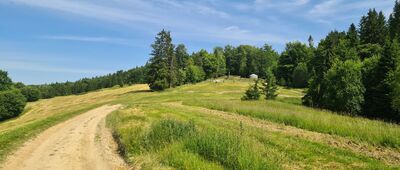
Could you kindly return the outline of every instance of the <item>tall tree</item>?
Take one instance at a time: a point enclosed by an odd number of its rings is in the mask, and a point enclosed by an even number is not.
[[[324,82],[324,77],[327,72],[333,65],[336,61],[340,60],[345,59],[347,55],[349,50],[345,47],[348,47],[342,43],[346,41],[346,35],[344,32],[332,31],[327,36],[327,37],[320,42],[315,52],[315,55],[310,62],[310,65],[312,65],[313,75],[310,80],[309,87],[306,94],[303,98],[303,103],[306,105],[316,107],[323,107],[322,98],[327,87],[325,80]]]
[[[214,50],[214,55],[216,59],[217,65],[216,77],[217,76],[222,76],[226,74],[226,59],[224,55],[224,49],[221,47],[215,47]]]
[[[357,47],[355,46],[359,45],[359,37],[356,26],[355,27],[354,23],[352,23],[349,28],[347,32],[347,38],[349,41],[349,45],[352,47]]]
[[[8,90],[10,89],[12,85],[12,81],[11,80],[8,76],[8,73],[6,71],[0,70],[0,91]]]
[[[369,43],[374,44],[379,44],[383,46],[385,43],[386,38],[387,34],[387,26],[384,14],[381,12],[378,13],[375,9],[370,9],[367,15],[368,16],[363,16],[360,21],[360,39],[361,43],[365,44]]]
[[[235,67],[235,57],[237,54],[237,49],[234,47],[230,45],[228,45],[224,47],[224,54],[226,61],[226,71],[228,75],[228,76],[232,74],[236,74],[238,72]]]
[[[208,52],[206,50],[202,49],[200,51],[192,54],[192,59],[193,57],[194,64],[200,67],[203,67],[203,62],[204,58],[208,55]]]
[[[180,44],[176,47],[175,52],[175,53],[177,64],[176,64],[179,69],[183,69],[188,65],[189,55],[187,52],[187,50],[184,44]]]
[[[307,47],[307,45],[299,42],[291,42],[286,44],[286,46],[285,51],[284,51],[279,59],[277,71],[277,75],[278,79],[283,79],[289,84],[287,85],[292,85],[292,77],[294,69],[298,66],[299,63],[308,63],[313,55],[313,52],[311,48]]]
[[[396,70],[393,74],[393,78],[392,85],[393,90],[391,94],[392,100],[392,107],[397,113],[395,118],[399,121],[400,121],[400,65],[399,65]]]
[[[395,3],[394,10],[393,8],[393,13],[390,15],[389,20],[389,29],[391,38],[396,38],[399,42],[400,40],[400,1],[396,0]]]
[[[396,39],[391,42],[386,40],[386,44],[384,47],[382,56],[376,61],[375,68],[371,68],[370,71],[366,72],[364,80],[364,84],[366,88],[365,103],[363,109],[366,116],[373,117],[377,117],[389,119],[392,118],[395,113],[391,106],[392,100],[391,94],[393,91],[393,87],[391,84],[393,78],[391,75],[395,70],[399,63],[400,57],[400,48],[399,44]]]
[[[174,53],[174,46],[172,43],[172,39],[169,31],[162,30],[161,32],[157,34],[155,42],[151,45],[153,49],[151,54],[152,56],[149,61],[148,79],[147,80],[151,89],[154,90],[162,90],[169,87],[173,86],[176,80],[176,68],[175,64],[176,61]]]

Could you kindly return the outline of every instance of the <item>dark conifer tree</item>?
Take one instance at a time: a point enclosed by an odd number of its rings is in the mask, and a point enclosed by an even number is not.
[[[158,33],[155,41],[152,45],[153,50],[151,54],[152,56],[149,61],[149,65],[148,76],[147,80],[151,89],[154,90],[163,90],[167,88],[172,86],[174,82],[174,59],[175,59],[173,49],[174,51],[174,46],[173,46],[171,37],[169,32],[163,30],[159,33]]]
[[[187,50],[184,44],[179,44],[175,49],[175,53],[177,65],[178,69],[183,69],[187,67],[189,58],[189,53],[188,55]]]
[[[360,39],[361,43],[366,44],[370,43],[371,44],[379,44],[383,46],[385,43],[386,38],[387,34],[387,29],[385,17],[382,12],[378,12],[374,9],[370,9],[367,15],[368,16],[363,16],[360,22],[360,31],[359,29],[360,35]]]
[[[354,48],[355,47],[358,45],[359,45],[359,37],[356,26],[352,23],[349,28],[347,32],[347,38],[349,42],[350,47]]]
[[[395,3],[394,10],[393,8],[393,13],[390,15],[389,20],[389,29],[391,38],[396,38],[399,42],[400,40],[400,1],[396,0]]]

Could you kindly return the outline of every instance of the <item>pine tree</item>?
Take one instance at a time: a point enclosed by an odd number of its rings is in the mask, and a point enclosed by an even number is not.
[[[381,12],[378,13],[375,9],[370,9],[366,17],[364,15],[360,21],[360,39],[361,43],[365,44],[369,43],[374,44],[379,44],[383,46],[385,43],[386,38],[387,34],[387,29],[385,17],[383,13]]]
[[[256,80],[255,80],[253,85],[250,85],[248,89],[246,91],[244,95],[241,99],[244,100],[259,100],[261,95],[259,84],[259,79],[258,79]]]
[[[399,63],[400,57],[400,48],[399,44],[396,39],[391,42],[387,40],[384,47],[383,54],[379,59],[379,61],[377,61],[376,68],[371,71],[369,75],[363,75],[368,77],[364,80],[364,84],[366,88],[365,102],[363,110],[366,116],[373,117],[377,117],[389,119],[393,117],[394,111],[391,106],[392,100],[391,94],[393,90],[392,81],[393,76],[390,76],[395,70]]]
[[[276,84],[276,78],[273,76],[270,77],[270,78],[266,80],[267,81],[263,83],[263,87],[262,87],[265,97],[266,100],[275,99],[277,96],[277,92],[278,88]]]
[[[183,69],[187,67],[189,58],[189,53],[188,55],[187,50],[184,44],[179,44],[175,49],[175,53],[177,64],[176,64],[179,69]]]
[[[395,5],[393,9],[393,13],[390,15],[389,20],[389,27],[390,35],[392,39],[395,38],[399,41],[400,41],[400,1],[396,0],[395,3]]]
[[[175,64],[176,61],[174,53],[174,46],[171,39],[170,32],[163,30],[159,33],[158,33],[155,41],[152,45],[153,50],[151,54],[152,56],[149,61],[149,66],[147,82],[152,90],[164,90],[165,88],[172,87],[176,81],[176,69]]]
[[[359,36],[356,28],[354,24],[352,23],[349,28],[347,32],[347,38],[349,42],[350,47],[354,47],[353,48],[357,46],[358,44],[359,46]]]

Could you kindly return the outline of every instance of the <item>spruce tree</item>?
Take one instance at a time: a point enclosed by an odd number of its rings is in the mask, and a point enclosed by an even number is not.
[[[176,64],[179,69],[183,69],[187,67],[189,58],[189,53],[188,55],[187,50],[184,44],[180,44],[175,48],[175,52],[176,60],[177,64]]]
[[[273,99],[272,100],[276,98],[277,96],[277,92],[278,88],[276,84],[276,78],[273,76],[272,75],[269,79],[268,78],[264,84],[263,82],[263,90],[265,97],[266,100],[269,100]]]
[[[175,85],[176,81],[176,61],[174,53],[174,46],[171,39],[170,32],[163,30],[159,33],[158,32],[155,42],[151,45],[153,49],[151,54],[152,56],[149,61],[149,65],[147,82],[152,90],[163,90],[167,88]]]
[[[248,89],[246,91],[244,95],[241,99],[244,100],[259,100],[261,95],[259,84],[259,79],[258,79],[256,80],[255,80],[253,85],[250,85]]]
[[[399,63],[400,57],[400,48],[399,44],[396,39],[392,41],[387,40],[385,46],[384,45],[383,53],[376,65],[376,68],[371,71],[369,75],[362,75],[368,78],[363,80],[370,83],[364,83],[366,88],[365,103],[363,108],[363,112],[370,117],[377,117],[389,119],[393,118],[395,113],[391,106],[392,100],[391,95],[393,91],[392,81],[393,77],[391,75],[395,70]]]
[[[387,34],[387,26],[384,14],[381,12],[378,13],[375,9],[370,9],[366,17],[364,15],[360,21],[360,31],[359,29],[360,35],[360,39],[361,43],[366,44],[370,43],[371,44],[379,44],[383,46],[385,43],[386,38]]]
[[[396,0],[395,2],[395,6],[394,6],[392,14],[389,17],[389,22],[388,20],[389,26],[390,35],[392,39],[395,38],[399,41],[400,41],[400,1]]]
[[[349,42],[350,47],[354,48],[355,47],[358,45],[359,45],[359,36],[357,30],[357,29],[353,23],[352,23],[349,28],[347,32],[347,38]]]

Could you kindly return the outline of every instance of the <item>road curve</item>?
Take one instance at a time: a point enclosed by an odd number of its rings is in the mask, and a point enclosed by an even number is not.
[[[50,128],[40,134],[34,139],[25,143],[25,144],[6,160],[1,169],[10,170],[18,170],[22,169],[37,170],[57,169],[58,170],[104,170],[129,169],[122,159],[116,152],[117,146],[112,137],[111,133],[105,126],[105,116],[121,107],[121,105],[115,105],[111,106],[105,105],[87,112]]]

